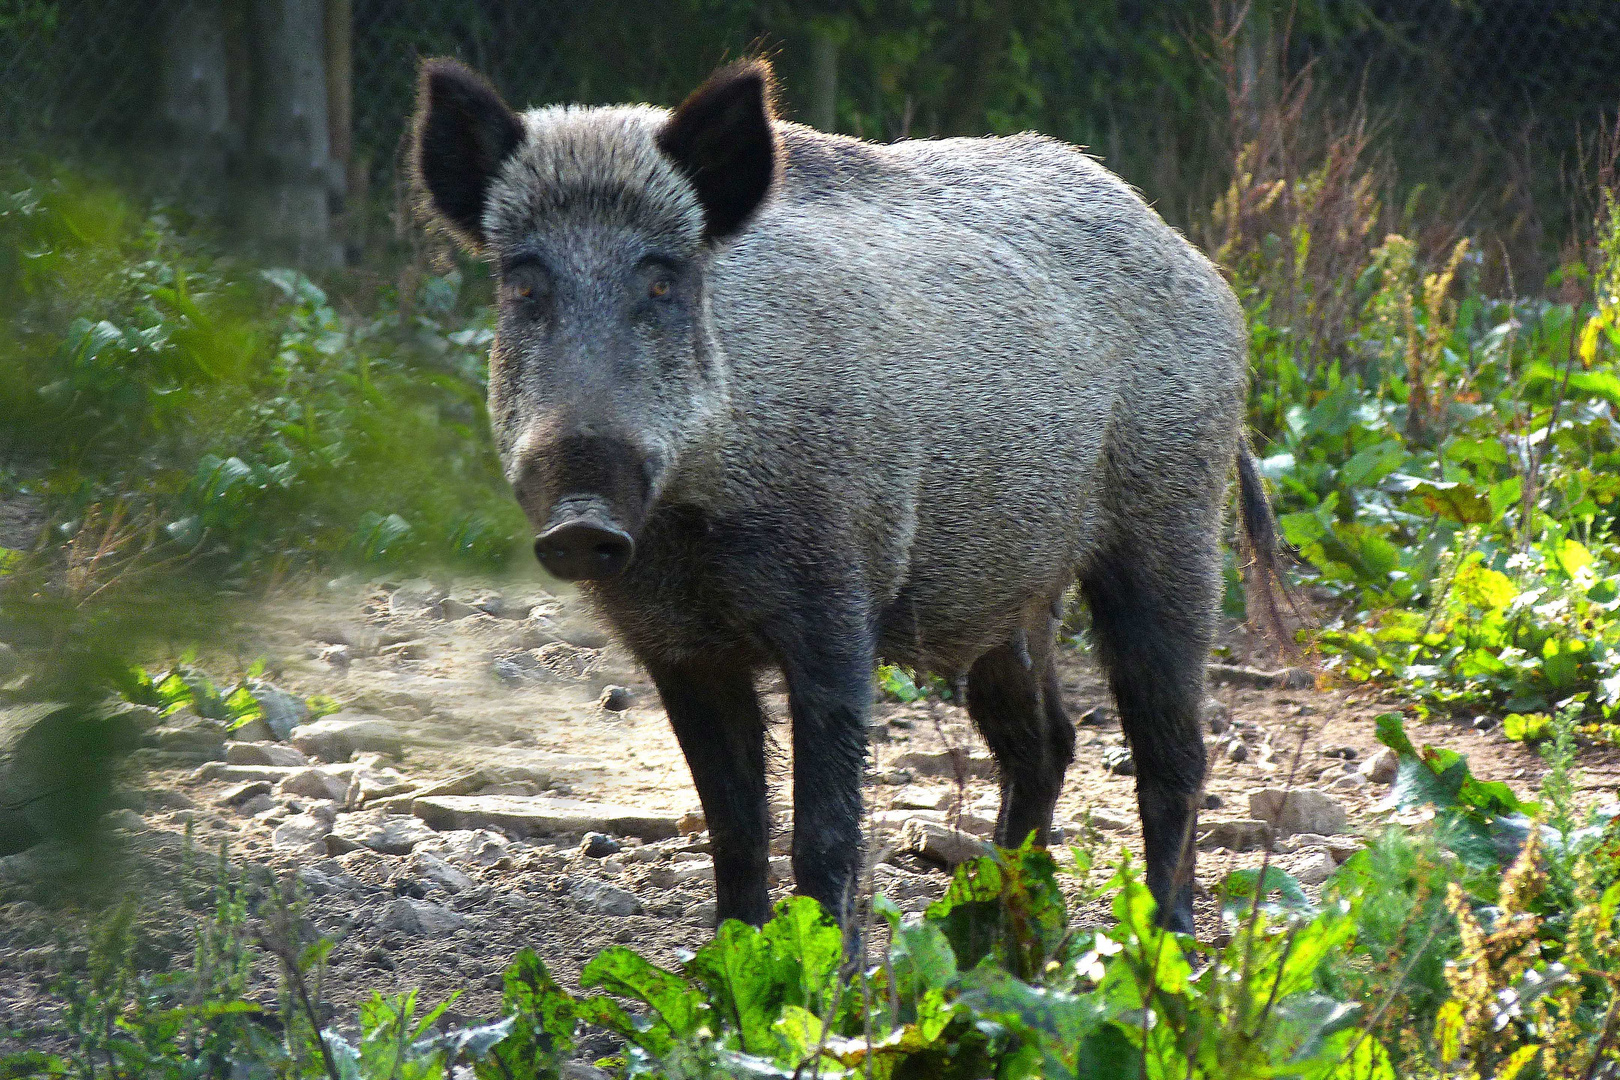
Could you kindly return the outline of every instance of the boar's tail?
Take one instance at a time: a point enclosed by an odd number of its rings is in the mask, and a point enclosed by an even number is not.
[[[1281,570],[1280,549],[1276,531],[1276,520],[1255,461],[1246,438],[1240,438],[1236,456],[1241,549],[1247,564],[1244,576],[1248,611],[1257,614],[1266,632],[1276,640],[1285,653],[1291,651],[1291,643],[1279,604],[1279,596],[1297,617],[1305,618]]]

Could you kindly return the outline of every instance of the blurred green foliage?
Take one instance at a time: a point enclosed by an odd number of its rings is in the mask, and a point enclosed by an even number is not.
[[[488,567],[504,563],[520,530],[520,516],[506,493],[485,434],[483,369],[491,332],[489,312],[465,296],[460,271],[426,277],[407,295],[386,288],[362,310],[341,303],[296,270],[253,268],[181,237],[161,213],[144,214],[114,190],[51,166],[6,173],[0,215],[0,431],[0,449],[16,478],[49,506],[58,544],[87,529],[89,547],[146,551],[148,558],[182,557],[213,572],[283,571],[333,560],[451,562]]]

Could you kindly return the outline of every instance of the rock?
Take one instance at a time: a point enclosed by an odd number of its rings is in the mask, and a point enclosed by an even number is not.
[[[1207,672],[1212,680],[1262,689],[1307,689],[1314,685],[1314,677],[1309,671],[1299,668],[1287,668],[1269,672],[1246,666],[1211,662],[1207,666]]]
[[[220,762],[212,762],[199,767],[191,776],[192,780],[199,782],[212,781],[223,781],[233,783],[258,780],[265,780],[274,783],[285,779],[307,767],[260,765],[233,765]]]
[[[953,789],[936,786],[910,785],[901,789],[891,801],[895,808],[906,809],[945,810],[953,798]]]
[[[412,804],[413,813],[436,829],[473,829],[494,827],[514,836],[525,837],[596,831],[656,840],[678,835],[678,818],[672,813],[563,798],[532,796],[469,795],[418,797]]]
[[[598,832],[590,832],[583,837],[580,847],[581,853],[588,857],[601,859],[619,852],[621,847],[619,841],[605,834]]]
[[[690,811],[681,815],[677,823],[677,828],[680,835],[687,836],[695,835],[702,832],[706,829],[706,819],[702,811]]]
[[[311,767],[296,771],[279,782],[276,787],[277,793],[283,795],[299,795],[316,799],[330,799],[341,802],[345,799],[349,785],[347,780],[323,769]]]
[[[406,815],[392,815],[380,812],[365,811],[345,815],[337,821],[331,834],[356,846],[365,847],[383,854],[394,855],[409,854],[416,845],[437,835],[434,831],[417,818]]]
[[[791,858],[787,856],[773,856],[768,859],[768,880],[772,883],[781,884],[791,880],[793,872]]]
[[[970,859],[989,854],[992,849],[988,843],[963,831],[931,822],[911,820],[902,829],[900,840],[901,848],[931,862],[953,867]]]
[[[1275,832],[1270,822],[1253,819],[1236,819],[1232,820],[1206,822],[1201,825],[1197,843],[1200,849],[1223,848],[1230,851],[1239,852],[1264,849],[1274,838]]]
[[[621,685],[611,685],[604,688],[598,703],[602,709],[612,712],[620,712],[630,708],[634,701],[634,694],[629,688]]]
[[[672,873],[672,885],[681,885],[714,881],[714,867],[712,859],[703,859],[676,864]]]
[[[325,837],[331,830],[331,822],[322,815],[307,813],[289,816],[272,833],[271,845],[273,850],[308,853],[317,852],[324,855],[326,851]]]
[[[479,866],[493,866],[508,858],[508,846],[504,837],[485,829],[442,831],[434,837],[422,842],[413,853],[419,853],[425,850],[449,860],[464,862]]]
[[[1319,885],[1326,881],[1337,869],[1337,864],[1328,852],[1315,852],[1306,855],[1296,861],[1292,869],[1293,876],[1303,885]]]
[[[351,646],[344,644],[334,644],[321,647],[317,653],[317,658],[340,670],[346,670],[350,667],[352,659]]]
[[[703,901],[693,905],[686,911],[686,916],[701,925],[714,926],[717,915],[717,902],[712,901]]]
[[[1229,761],[1239,763],[1246,761],[1250,755],[1249,747],[1241,739],[1233,738],[1228,744],[1226,750],[1226,757]]]
[[[148,744],[168,754],[200,762],[225,759],[226,727],[220,722],[197,716],[188,709],[183,708],[171,714],[157,727],[150,732]]]
[[[942,811],[920,810],[902,810],[875,811],[870,816],[873,827],[880,830],[902,830],[908,821],[916,820],[937,824],[945,824],[948,816]]]
[[[415,850],[412,854],[406,868],[417,876],[440,886],[453,893],[473,887],[473,879],[434,853],[422,850]]]
[[[1369,785],[1371,781],[1359,772],[1352,772],[1336,777],[1326,785],[1331,790],[1338,790],[1342,791],[1355,790]]]
[[[401,897],[388,903],[385,908],[380,923],[381,928],[414,935],[439,937],[469,926],[469,920],[464,916],[432,901]]]
[[[245,816],[254,817],[268,810],[280,808],[280,804],[268,794],[261,794],[250,797],[236,807],[237,811]]]
[[[1381,784],[1391,784],[1397,777],[1399,764],[1398,755],[1391,749],[1385,746],[1361,764],[1358,771],[1371,782]]]
[[[1105,771],[1113,775],[1126,776],[1133,776],[1137,773],[1134,758],[1129,748],[1125,746],[1116,746],[1104,750],[1102,757],[1102,764]]]
[[[1215,698],[1211,697],[1204,701],[1204,714],[1211,732],[1217,735],[1225,733],[1231,727],[1231,717],[1229,708],[1222,702]]]
[[[0,642],[0,682],[10,679],[20,670],[21,663],[15,648],[6,642]]]
[[[1354,761],[1359,755],[1359,751],[1355,747],[1348,745],[1336,745],[1322,748],[1318,752],[1319,756],[1347,761]]]
[[[259,796],[268,796],[272,788],[272,783],[264,780],[255,780],[240,783],[222,792],[217,801],[222,805],[240,807]]]
[[[1091,810],[1085,817],[1076,823],[1075,827],[1078,832],[1080,823],[1087,821],[1094,828],[1102,830],[1117,832],[1128,830],[1132,825],[1129,821],[1099,810]]]
[[[1251,817],[1270,822],[1282,836],[1304,833],[1332,835],[1348,832],[1348,817],[1343,804],[1326,793],[1312,789],[1292,789],[1266,788],[1250,793],[1249,802]]]
[[[619,917],[641,914],[645,908],[634,894],[624,889],[596,881],[580,880],[575,883],[570,893],[577,909],[583,913]]]
[[[1213,792],[1209,792],[1204,795],[1202,805],[1202,809],[1213,810],[1221,808],[1224,804],[1224,800],[1219,796]]]
[[[456,621],[476,615],[485,614],[484,610],[478,607],[451,597],[447,597],[439,603],[440,616],[447,621]]]
[[[294,747],[271,741],[241,741],[229,743],[226,748],[225,759],[228,764],[248,766],[258,765],[284,767],[307,767],[310,763],[308,756]]]
[[[446,598],[446,592],[427,579],[414,579],[401,584],[389,598],[389,613],[396,616],[407,617],[438,616],[440,603]]]
[[[347,711],[343,711],[293,728],[288,741],[305,753],[328,762],[347,761],[356,751],[375,751],[398,757],[403,751],[404,739],[396,724],[379,716]]]
[[[996,776],[994,761],[988,754],[971,754],[962,748],[951,748],[940,751],[909,751],[896,756],[889,764],[891,768],[908,769],[916,776],[928,776],[959,780],[969,778],[992,779]]]
[[[1109,723],[1114,719],[1112,710],[1105,705],[1096,705],[1084,710],[1076,719],[1077,724],[1087,726],[1101,726]]]
[[[372,768],[360,767],[351,772],[345,799],[346,805],[358,807],[373,801],[408,792],[414,793],[414,785],[393,768]],[[407,805],[397,812],[410,812]]]
[[[593,1065],[576,1061],[562,1063],[559,1073],[559,1080],[611,1080],[611,1074]]]
[[[227,743],[227,755],[235,741],[259,743],[264,742],[274,742],[276,735],[262,717],[254,717],[244,722],[240,722],[227,731],[226,738],[231,741]]]

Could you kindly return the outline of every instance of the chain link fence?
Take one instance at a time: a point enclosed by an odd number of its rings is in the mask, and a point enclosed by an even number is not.
[[[1163,151],[1132,153],[1136,143],[1207,137],[1214,89],[1195,56],[1211,10],[1207,0],[1153,4],[1121,0],[1105,24],[1076,14],[1086,5],[1047,0],[1012,3],[989,62],[1000,66],[976,123],[935,107],[963,94],[958,84],[906,74],[941,49],[961,68],[972,68],[985,34],[965,0],[936,0],[931,4],[686,0],[663,4],[514,0],[0,0],[0,140],[16,152],[119,157],[174,171],[147,154],[173,141],[176,123],[203,126],[228,174],[254,156],[255,104],[269,77],[251,63],[265,22],[257,10],[317,6],[325,29],[312,47],[326,50],[327,102],[335,110],[325,147],[333,191],[381,206],[393,198],[419,57],[455,54],[486,73],[515,104],[623,100],[675,101],[720,60],[762,47],[776,56],[790,113],[834,116],[844,129],[879,138],[1030,125],[1100,149],[1115,167],[1174,212]],[[1534,184],[1551,192],[1581,130],[1620,105],[1620,4],[1610,0],[1317,0],[1313,7],[1279,3],[1262,26],[1276,38],[1288,27],[1288,62],[1315,61],[1319,84],[1347,100],[1363,92],[1398,149],[1422,148],[1450,177],[1500,166],[1479,147],[1521,145],[1515,167],[1535,171]],[[809,28],[836,26],[842,51],[817,55]],[[175,42],[206,25],[218,37],[176,57]],[[836,77],[837,106],[821,115],[808,100]],[[217,77],[187,78],[200,56],[220,67]],[[214,175],[193,160],[203,182]]]

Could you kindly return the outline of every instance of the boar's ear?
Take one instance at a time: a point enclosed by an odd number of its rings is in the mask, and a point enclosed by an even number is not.
[[[516,148],[524,131],[520,120],[485,79],[455,60],[433,59],[422,64],[414,132],[413,161],[417,179],[431,207],[468,247],[476,251],[483,249],[482,218],[489,186],[498,168]]]
[[[678,165],[694,186],[705,213],[705,239],[713,241],[734,235],[748,220],[767,195],[780,166],[772,102],[774,83],[771,68],[765,60],[742,60],[716,72],[675,110],[657,137],[658,147]]]

